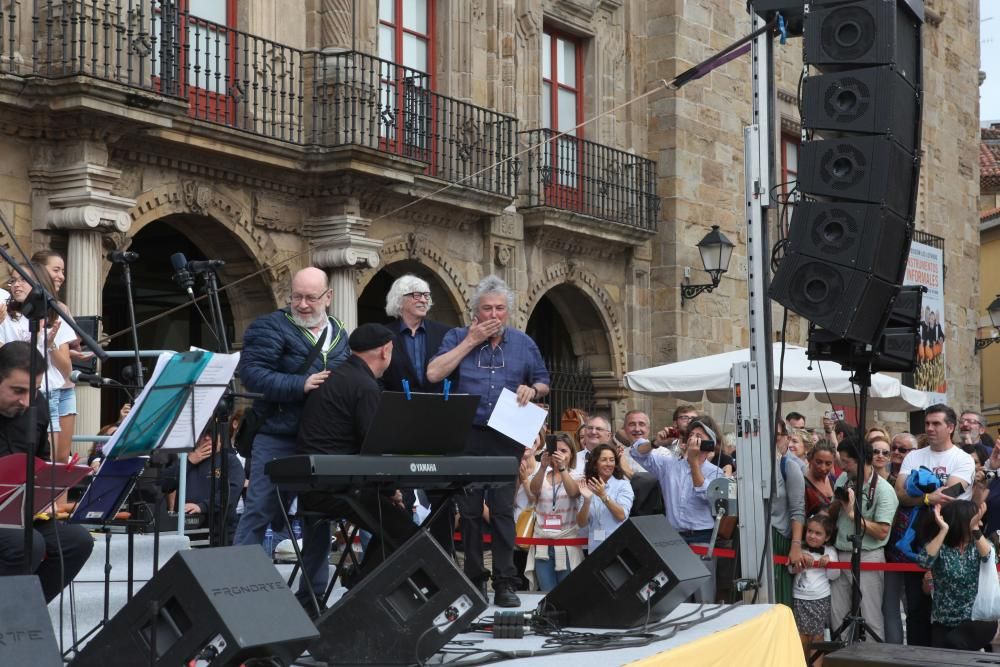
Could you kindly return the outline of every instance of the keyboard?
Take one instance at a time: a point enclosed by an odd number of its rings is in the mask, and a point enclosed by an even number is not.
[[[319,490],[337,491],[371,486],[416,487],[432,490],[443,489],[456,489],[472,483],[505,483],[515,481],[518,472],[519,460],[511,456],[456,456],[346,455],[298,455],[270,461],[264,468],[270,479],[284,490],[296,491]]]

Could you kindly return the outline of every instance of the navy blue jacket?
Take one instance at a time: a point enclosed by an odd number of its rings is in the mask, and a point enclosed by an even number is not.
[[[341,364],[350,354],[348,339],[349,333],[336,318],[330,317],[333,345],[326,354],[320,353],[306,372],[296,373],[309,354],[314,344],[311,334],[292,322],[288,307],[256,318],[245,331],[239,369],[242,384],[248,391],[263,394],[265,398],[254,401],[254,409],[266,418],[257,432],[280,436],[295,436],[299,427],[300,416],[305,400],[304,384],[308,376],[325,369],[332,370]],[[323,343],[324,350],[330,346],[329,336]]]
[[[401,321],[397,317],[384,325],[394,333],[391,363],[380,380],[385,390],[399,392],[403,391],[402,382],[404,378],[408,380],[412,392],[443,393],[443,382],[429,383],[425,378],[422,383],[418,381],[414,365],[407,352],[405,337],[410,334],[406,331],[401,331]],[[425,333],[425,368],[436,354],[445,335],[452,327],[432,320],[426,319],[422,322]]]

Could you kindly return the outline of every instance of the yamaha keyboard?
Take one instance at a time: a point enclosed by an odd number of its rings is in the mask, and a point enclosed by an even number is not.
[[[413,456],[391,455],[297,455],[272,461],[266,464],[265,470],[273,482],[285,490],[299,491],[314,490],[336,491],[371,486],[419,487],[425,489],[456,489],[473,483],[508,483],[516,480],[520,460],[512,456]]]

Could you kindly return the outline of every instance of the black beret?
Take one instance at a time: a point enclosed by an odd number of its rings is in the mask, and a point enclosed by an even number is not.
[[[349,345],[352,351],[357,352],[362,352],[378,348],[384,345],[392,339],[393,335],[392,331],[383,325],[375,323],[367,323],[358,327],[350,334],[349,341]]]

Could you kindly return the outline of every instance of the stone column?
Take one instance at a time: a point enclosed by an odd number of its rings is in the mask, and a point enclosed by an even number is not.
[[[341,320],[349,332],[357,327],[357,307],[356,274],[358,270],[377,267],[380,262],[379,251],[384,242],[366,237],[371,222],[359,216],[355,205],[351,211],[338,215],[307,220],[303,226],[307,236],[318,245],[312,254],[312,264],[327,271],[333,293],[330,314]]]
[[[33,185],[33,222],[36,229],[68,231],[66,299],[67,305],[74,316],[100,315],[102,311],[103,267],[103,236],[106,231],[127,232],[132,224],[128,209],[136,205],[134,200],[109,194],[120,175],[120,170],[86,162],[35,170],[31,173]],[[87,387],[77,387],[78,412],[76,434],[95,434],[100,426],[100,391]],[[85,452],[89,445],[74,445],[74,451]]]

